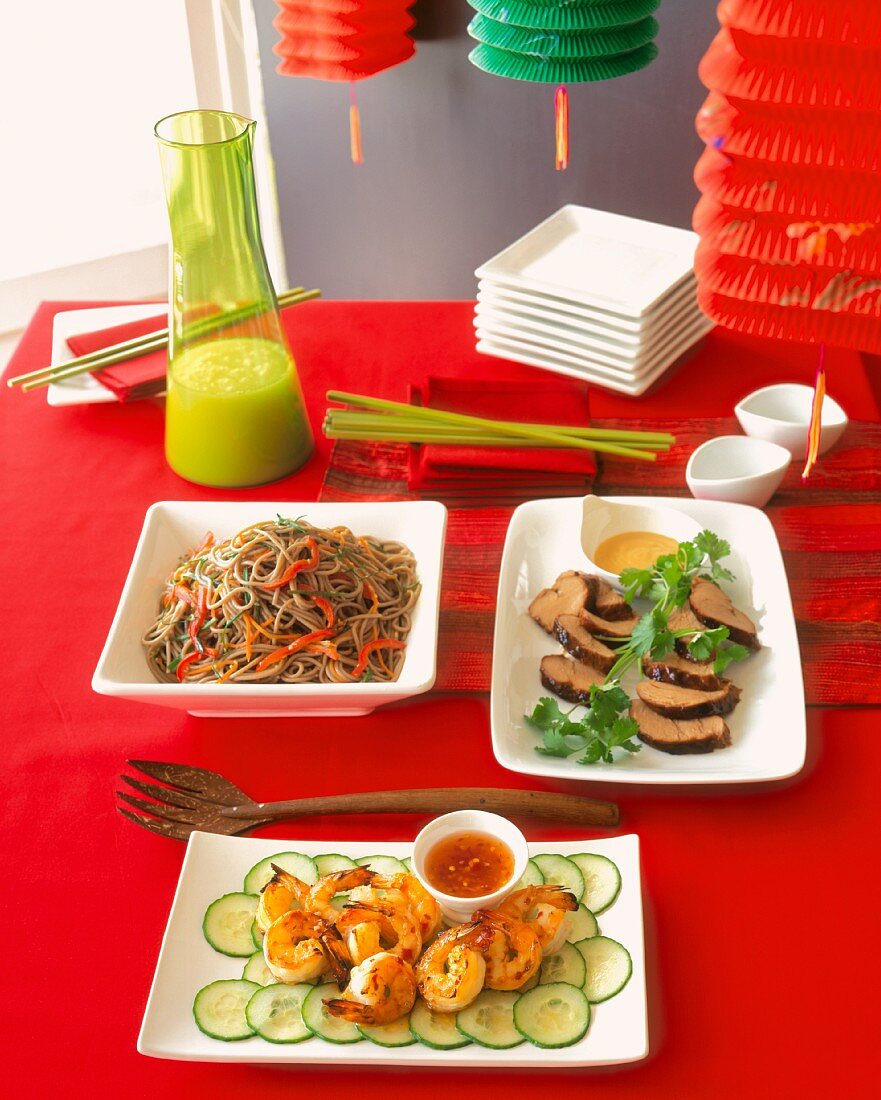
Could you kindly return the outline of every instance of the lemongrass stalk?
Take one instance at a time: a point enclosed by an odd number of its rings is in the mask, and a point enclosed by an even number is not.
[[[672,444],[676,437],[668,433],[658,433],[611,429],[594,428],[588,425],[582,426],[558,425],[528,422],[532,427],[578,438],[594,438],[617,442]],[[414,413],[381,413],[355,409],[342,409],[328,408],[327,413],[351,423],[377,423],[393,421],[397,425],[414,426],[425,423],[425,418],[419,415],[420,406],[408,406]],[[520,426],[517,422],[492,420],[495,431],[498,424],[503,424],[510,428],[516,428]]]
[[[381,425],[352,425],[327,418],[322,429],[328,438],[397,441],[416,443],[430,443],[496,447],[507,447],[571,449],[571,440],[564,443],[550,443],[529,437],[518,439],[508,435],[486,432],[477,432],[452,426],[436,430],[426,427],[402,427],[390,423],[388,427]],[[643,451],[664,452],[670,448],[667,444],[628,443],[627,448]],[[609,445],[611,441],[597,440],[593,446]],[[385,418],[392,422],[395,418]]]
[[[520,424],[514,427],[502,422],[433,409],[423,406],[414,406],[382,399],[365,397],[338,391],[328,391],[327,400],[395,412],[405,410],[411,413],[419,407],[423,417],[442,423],[454,423],[497,431],[517,438],[528,437],[542,439],[549,443],[585,450],[596,450],[598,445],[576,437],[569,437],[537,428],[528,424]],[[607,452],[631,456],[648,457],[641,451],[616,446],[616,450]]]

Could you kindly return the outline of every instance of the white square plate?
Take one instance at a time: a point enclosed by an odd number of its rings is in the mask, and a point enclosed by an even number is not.
[[[66,342],[69,337],[79,334],[96,331],[160,315],[166,307],[163,302],[63,311],[56,314],[53,323],[51,365],[56,366],[76,358]],[[50,385],[47,390],[47,403],[56,407],[94,403],[109,403],[117,400],[114,394],[87,372],[69,379]]]
[[[642,316],[674,285],[691,274],[698,237],[694,232],[575,205],[568,204],[475,271],[476,276],[522,289],[530,289],[635,316]]]
[[[644,315],[637,317],[578,304],[570,300],[536,292],[517,289],[508,285],[488,280],[481,280],[478,284],[478,297],[482,300],[529,312],[535,312],[591,324],[620,333],[638,337],[664,317],[667,311],[679,305],[685,299],[692,301],[696,299],[696,279],[693,273],[659,299]]]
[[[700,318],[675,354],[663,357],[649,369],[642,371],[636,378],[632,375],[625,376],[606,367],[591,364],[584,359],[556,352],[541,350],[518,341],[503,338],[479,339],[476,345],[477,352],[529,365],[556,373],[584,380],[601,387],[631,396],[638,396],[647,391],[673,364],[686,351],[700,340],[714,326],[708,319]]]
[[[561,338],[530,330],[522,326],[501,322],[478,315],[474,322],[478,338],[507,343],[526,351],[552,355],[597,372],[626,380],[637,379],[661,366],[676,360],[689,345],[695,332],[703,334],[711,324],[701,313],[691,315],[680,325],[669,330],[655,342],[648,345],[636,357],[624,357],[589,339],[577,343],[567,338]]]
[[[443,505],[435,501],[347,503],[163,501],[149,507],[114,619],[91,684],[97,693],[180,709],[201,716],[269,716],[315,714],[367,714],[377,706],[429,691],[435,681],[440,585],[447,512]],[[414,554],[422,590],[414,611],[402,672],[395,682],[265,684],[159,683],[151,675],[140,639],[156,615],[165,580],[187,547],[198,545],[207,530],[222,539],[276,515],[303,516],[318,527],[347,526],[357,535],[370,534],[382,539],[403,542]]]
[[[734,602],[757,620],[763,649],[742,663],[730,665],[726,674],[743,690],[740,704],[726,720],[732,733],[732,746],[703,755],[670,755],[644,745],[641,751],[613,764],[581,765],[573,760],[544,756],[534,751],[542,739],[524,720],[541,696],[549,694],[539,679],[540,657],[561,650],[527,614],[532,598],[566,569],[588,569],[580,543],[582,498],[531,501],[518,507],[510,520],[501,565],[493,656],[491,718],[493,750],[498,761],[509,770],[531,775],[616,783],[742,783],[782,779],[798,773],[804,765],[806,746],[805,702],[798,644],[786,573],[774,530],[763,511],[740,504],[677,498],[610,497],[615,502],[673,507],[730,542],[733,551],[724,563],[735,574],[735,582],[725,585]]]
[[[630,1062],[647,1056],[648,1046],[644,947],[638,837],[633,834],[609,839],[530,844],[530,853],[551,852],[567,855],[587,851],[607,856],[617,864],[622,874],[622,890],[613,905],[598,917],[601,932],[624,944],[631,953],[634,973],[621,993],[607,1002],[592,1007],[591,1027],[581,1041],[569,1047],[547,1051],[527,1043],[508,1050],[492,1050],[473,1045],[442,1052],[417,1044],[391,1050],[366,1041],[340,1046],[315,1038],[293,1045],[270,1044],[257,1038],[229,1043],[212,1040],[197,1029],[191,1007],[198,990],[215,979],[240,978],[245,961],[216,954],[203,937],[201,925],[207,905],[222,894],[240,889],[245,874],[257,861],[280,852],[295,850],[311,855],[338,852],[356,858],[381,852],[401,858],[411,855],[411,843],[318,842],[266,840],[193,833],[189,841],[159,957],[137,1047],[141,1054],[167,1059],[237,1063],[387,1065],[418,1067],[471,1067],[534,1068],[591,1066]]]
[[[631,361],[646,357],[667,335],[700,314],[694,294],[683,297],[675,305],[664,308],[655,322],[636,333],[625,333],[554,311],[525,310],[512,303],[486,297],[479,291],[474,314],[483,325],[511,326],[579,347],[589,346],[603,350],[610,356]]]

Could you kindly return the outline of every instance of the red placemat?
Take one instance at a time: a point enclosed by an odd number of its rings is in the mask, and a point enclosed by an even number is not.
[[[800,484],[800,464],[794,462],[767,511],[779,539],[789,577],[799,637],[808,705],[881,704],[881,471],[881,424],[852,421],[838,446],[822,459],[807,488]],[[473,500],[441,496],[450,510],[441,599],[437,691],[489,691],[492,641],[500,556],[509,517],[518,499],[499,497],[475,506]],[[669,431],[677,436],[677,444],[651,467],[607,457],[594,484],[596,493],[611,495],[686,495],[683,470],[689,454],[705,439],[738,431],[731,418],[697,418],[683,423],[660,419],[640,420],[640,428]],[[399,444],[340,442],[334,447],[321,491],[320,500],[415,499],[407,489],[408,446]],[[634,427],[633,421],[594,419],[596,427]],[[554,495],[551,481],[547,491],[530,491],[533,497]]]

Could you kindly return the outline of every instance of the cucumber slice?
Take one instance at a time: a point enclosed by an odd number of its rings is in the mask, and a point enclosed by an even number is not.
[[[244,892],[258,894],[274,875],[271,864],[274,863],[307,884],[312,885],[318,881],[318,874],[315,862],[311,857],[295,852],[281,852],[260,861],[251,868],[244,879]]]
[[[361,1041],[363,1037],[359,1032],[355,1024],[333,1016],[328,1013],[323,1003],[324,999],[335,999],[340,997],[339,987],[334,983],[326,983],[311,989],[302,1005],[302,1018],[308,1030],[329,1042],[340,1044],[348,1044]]]
[[[374,856],[360,857],[355,861],[360,866],[367,866],[371,870],[383,876],[391,876],[408,872],[401,860],[387,855],[372,855]]]
[[[264,934],[259,930],[256,920],[252,923],[250,931],[251,939],[255,948],[262,951],[263,937]]]
[[[566,913],[565,920],[568,929],[566,938],[569,943],[576,943],[581,940],[599,935],[598,925],[595,914],[583,904],[579,904],[578,910]]]
[[[529,859],[523,875],[514,888],[514,891],[519,890],[531,885],[540,885],[544,883],[544,876],[538,866],[534,859]]]
[[[534,1045],[543,1048],[558,1048],[571,1045],[577,1042],[585,1035],[591,1020],[591,1008],[583,990],[561,982],[549,985],[541,985],[521,996],[514,1007],[514,1023],[519,1032]]]
[[[519,988],[518,992],[523,993],[528,991],[538,985],[540,980],[541,968],[539,967],[527,981],[521,986]]]
[[[534,861],[544,876],[544,883],[558,885],[573,893],[577,901],[581,901],[585,888],[584,879],[580,870],[571,860],[560,855],[546,854],[541,854],[534,857]]]
[[[196,995],[193,1005],[193,1014],[198,1028],[209,1037],[224,1041],[238,1041],[252,1037],[254,1033],[246,1018],[246,1007],[251,997],[260,987],[252,982],[239,979],[215,981],[204,987]]]
[[[423,1000],[418,998],[410,1015],[409,1028],[414,1037],[425,1046],[435,1049],[456,1049],[470,1044],[471,1040],[456,1028],[456,1013],[438,1013],[431,1010]]]
[[[402,1047],[411,1045],[416,1042],[416,1038],[411,1032],[409,1025],[408,1017],[405,1016],[394,1022],[386,1025],[355,1025],[359,1033],[365,1038],[378,1045],[385,1047]]]
[[[584,956],[570,943],[564,943],[557,952],[545,957],[541,965],[540,984],[545,985],[561,982],[565,982],[579,988],[583,987],[586,974],[586,966]]]
[[[611,906],[616,899],[621,889],[621,876],[617,865],[607,857],[590,853],[581,853],[569,857],[582,873],[585,884],[585,893],[581,900],[593,914],[599,914]]]
[[[356,866],[355,862],[348,857],[337,853],[317,855],[314,860],[317,870],[318,876],[321,877],[336,871],[352,869]]]
[[[210,904],[203,919],[203,933],[209,944],[218,952],[233,957],[249,957],[254,951],[254,944],[251,937],[251,929],[259,900],[257,896],[249,893],[234,892],[222,896]]]
[[[584,983],[584,992],[590,1002],[595,1004],[608,1000],[621,991],[630,979],[632,972],[632,959],[626,948],[616,941],[604,936],[598,936],[578,942],[575,946],[583,956],[586,966],[586,975]]]
[[[258,990],[250,999],[244,1011],[248,1025],[266,1041],[281,1044],[298,1043],[312,1037],[312,1033],[303,1022],[302,1011],[303,1002],[313,989],[311,985],[272,984]]]
[[[242,979],[252,982],[260,986],[266,986],[276,984],[276,979],[266,965],[262,950],[254,953],[246,963],[242,975]]]
[[[514,1006],[519,996],[518,992],[484,989],[472,1003],[457,1014],[456,1026],[461,1033],[481,1045],[495,1049],[507,1049],[518,1045],[523,1042],[523,1036],[514,1025]]]
[[[406,872],[409,874],[413,874],[412,864],[412,860],[409,856],[401,860],[401,862],[405,868]]]

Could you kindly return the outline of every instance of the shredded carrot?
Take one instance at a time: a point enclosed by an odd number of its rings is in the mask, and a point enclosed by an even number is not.
[[[405,648],[405,643],[401,640],[385,638],[378,638],[366,643],[362,648],[359,654],[358,661],[353,671],[354,678],[359,678],[365,672],[367,665],[370,653],[383,648],[396,649],[401,649]]]
[[[318,566],[320,559],[319,549],[315,539],[310,536],[304,541],[310,551],[310,557],[306,559],[300,559],[292,563],[278,580],[262,585],[262,587],[268,590],[278,589],[291,582],[301,572],[308,569],[314,569]]]
[[[192,665],[198,662],[202,662],[213,660],[217,657],[217,652],[213,649],[207,649],[202,652],[198,651],[191,653],[182,659],[179,663],[176,670],[176,677],[181,683],[190,670]]]
[[[332,636],[334,632],[328,628],[303,635],[296,641],[288,645],[275,650],[263,658],[256,666],[256,671],[261,672],[276,662],[284,659],[288,656],[303,649],[310,644]]]
[[[250,663],[252,656],[252,636],[251,625],[253,621],[246,613],[243,617],[244,621],[245,635],[245,645],[246,661]]]

